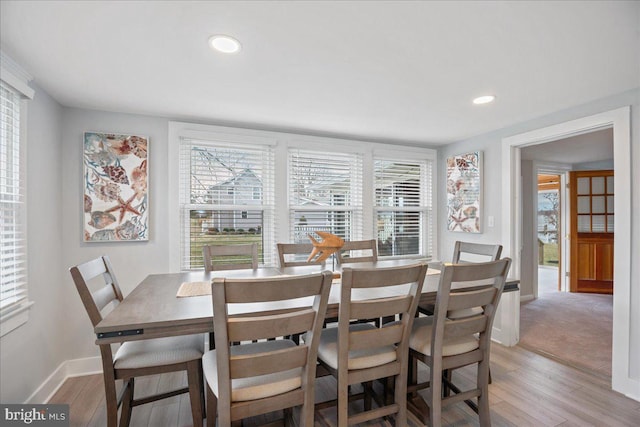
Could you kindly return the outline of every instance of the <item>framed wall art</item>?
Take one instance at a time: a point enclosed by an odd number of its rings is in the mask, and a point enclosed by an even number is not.
[[[84,134],[83,152],[84,172],[84,185],[83,241],[88,242],[148,241],[148,138],[144,136],[89,132]]]
[[[481,207],[482,185],[482,152],[472,152],[464,154],[448,157],[446,169],[447,175],[446,183],[447,187],[447,222],[449,231],[476,233],[481,233]]]

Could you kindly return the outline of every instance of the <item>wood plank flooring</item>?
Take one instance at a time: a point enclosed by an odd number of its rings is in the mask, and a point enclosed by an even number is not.
[[[494,343],[492,347],[491,364],[493,382],[490,386],[490,406],[493,426],[624,426],[635,427],[640,425],[640,403],[610,390],[610,384],[607,379],[578,370],[518,347],[506,348]],[[48,403],[70,403],[71,426],[92,426],[101,427],[106,424],[103,384],[101,374],[68,379]],[[187,394],[134,408],[131,427],[182,427],[192,425],[189,399]],[[186,375],[168,374],[138,379],[136,385],[136,395],[142,395],[177,387],[186,384]],[[478,425],[478,416],[464,404],[449,406],[443,414],[443,425],[461,427]],[[318,380],[315,399],[322,401],[334,398],[335,380],[329,376]],[[463,387],[475,381],[475,372],[469,367],[454,372],[454,381]],[[316,426],[322,426],[321,418],[331,425],[336,425],[335,408],[328,408],[316,413]],[[250,427],[282,417],[281,413],[247,420],[243,426]],[[386,422],[370,422],[367,426],[386,426]],[[353,402],[354,411],[359,409],[361,402]],[[419,375],[427,375],[425,369]]]

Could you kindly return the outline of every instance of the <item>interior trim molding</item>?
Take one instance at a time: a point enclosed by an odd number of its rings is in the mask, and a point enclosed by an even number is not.
[[[34,392],[23,404],[44,404],[48,402],[63,384],[66,379],[73,377],[102,373],[102,362],[100,356],[93,357],[67,360],[60,364],[54,371]]]

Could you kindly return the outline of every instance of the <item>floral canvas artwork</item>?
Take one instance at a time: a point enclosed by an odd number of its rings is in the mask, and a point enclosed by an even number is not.
[[[86,132],[84,136],[84,202],[83,225],[85,242],[137,241],[148,241],[148,138],[141,136]]]
[[[480,233],[481,215],[481,191],[482,187],[481,174],[481,152],[473,152],[447,158],[447,205],[448,211],[447,216],[448,230],[453,231],[476,233]]]

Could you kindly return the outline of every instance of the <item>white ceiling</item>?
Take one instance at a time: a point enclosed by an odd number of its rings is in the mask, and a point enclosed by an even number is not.
[[[586,163],[607,160],[613,160],[613,129],[609,128],[550,142],[526,147],[521,150],[521,155],[522,159],[556,163],[575,164]]]
[[[1,1],[1,41],[3,50],[35,77],[35,82],[65,106],[154,115],[175,119],[352,137],[368,140],[439,144],[457,141],[640,86],[640,2],[579,1],[563,2],[204,2],[143,1],[137,2]],[[244,44],[241,53],[230,56],[215,53],[206,46],[210,34],[231,34]],[[489,92],[498,96],[495,104],[474,107],[470,99]]]

